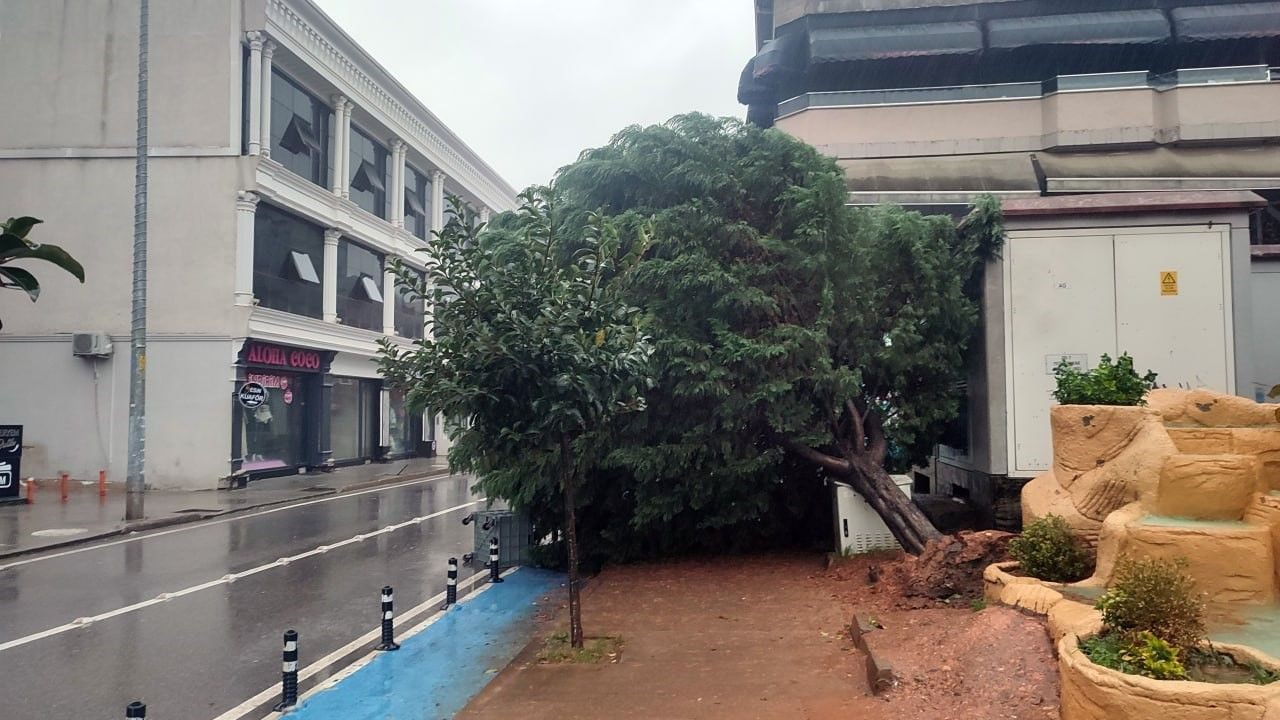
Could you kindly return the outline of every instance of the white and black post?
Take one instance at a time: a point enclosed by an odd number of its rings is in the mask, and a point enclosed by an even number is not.
[[[298,697],[298,633],[292,629],[285,632],[283,638],[282,691],[282,700],[272,708],[279,713],[296,706]]]
[[[126,708],[126,720],[137,718],[144,719],[146,716],[146,705],[140,701],[133,701]]]
[[[400,645],[393,640],[393,621],[394,617],[393,606],[393,590],[391,586],[384,586],[381,591],[381,643],[376,649],[380,651],[394,651],[400,649]]]
[[[502,583],[503,579],[500,574],[499,557],[499,542],[496,534],[490,539],[489,552],[489,557],[490,583]]]
[[[446,586],[446,599],[445,606],[446,608],[457,603],[458,559],[451,556],[448,560],[448,564]]]

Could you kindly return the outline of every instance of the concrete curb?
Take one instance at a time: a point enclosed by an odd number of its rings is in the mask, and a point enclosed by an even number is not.
[[[174,514],[143,520],[107,531],[80,536],[63,541],[39,546],[0,552],[0,560],[4,560],[93,542],[123,535],[139,533],[276,506],[299,503],[317,498],[336,495],[391,484],[447,475],[450,471],[445,468],[425,472],[391,476],[353,483],[336,489],[306,492],[294,497],[276,499],[238,507],[222,509],[215,512]]]
[[[892,666],[889,662],[872,647],[876,643],[867,638],[879,628],[868,618],[855,616],[850,626],[850,633],[853,641],[859,650],[863,652],[866,658],[866,667],[868,684],[874,694],[879,694],[897,685]]]

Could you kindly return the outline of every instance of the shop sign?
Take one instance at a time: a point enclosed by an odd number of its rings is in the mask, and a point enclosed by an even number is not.
[[[0,500],[7,500],[19,497],[20,475],[20,463],[22,451],[22,445],[23,425],[0,425]]]
[[[237,394],[238,399],[242,406],[252,409],[260,406],[266,402],[268,395],[266,388],[261,384],[257,382],[246,382],[239,390]]]
[[[248,364],[285,368],[302,371],[319,371],[323,365],[320,351],[304,349],[290,348],[256,343],[248,346],[245,360]]]

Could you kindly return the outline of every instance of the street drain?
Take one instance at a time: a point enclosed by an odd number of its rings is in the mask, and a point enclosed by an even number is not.
[[[197,508],[190,508],[186,509],[182,509],[174,511],[176,513],[214,513],[221,512],[217,509]]]
[[[326,492],[333,491],[333,487],[319,486],[314,487],[308,487],[301,490],[304,492]]]

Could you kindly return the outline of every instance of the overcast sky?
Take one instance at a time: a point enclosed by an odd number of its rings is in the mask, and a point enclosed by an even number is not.
[[[753,4],[750,0],[315,0],[332,18],[519,191],[530,184],[547,182],[558,168],[574,160],[581,149],[603,145],[613,133],[632,123],[658,123],[676,114],[693,110],[743,118],[746,109],[735,101],[739,72],[754,53]]]

